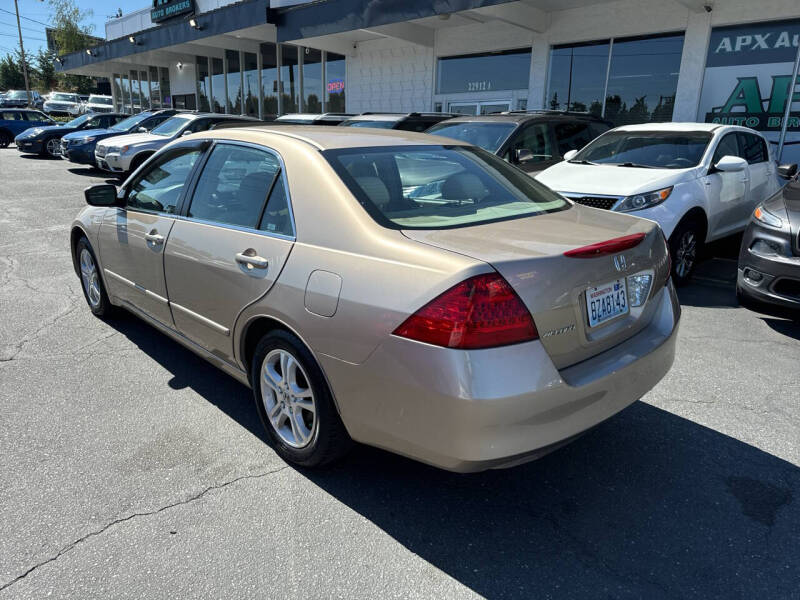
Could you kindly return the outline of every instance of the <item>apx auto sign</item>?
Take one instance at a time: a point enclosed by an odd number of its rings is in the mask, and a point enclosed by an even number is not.
[[[800,21],[784,21],[732,27],[715,28],[711,34],[700,106],[700,116],[707,122],[742,125],[763,131],[781,131],[787,102],[792,104],[787,127],[788,131],[800,131],[800,94],[791,80],[800,40]]]
[[[181,15],[189,14],[194,12],[194,0],[153,0],[153,7],[150,14],[151,21],[155,23],[159,22]]]

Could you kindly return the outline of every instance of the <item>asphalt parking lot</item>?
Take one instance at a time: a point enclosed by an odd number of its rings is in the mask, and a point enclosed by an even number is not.
[[[566,448],[522,467],[473,475],[448,474],[374,449],[358,448],[343,462],[323,472],[303,472],[287,466],[266,444],[247,389],[130,315],[105,322],[93,317],[86,306],[68,253],[69,225],[83,204],[82,188],[107,179],[101,172],[68,163],[21,156],[14,147],[0,151],[0,584],[0,598],[463,598],[479,596],[491,598],[800,598],[800,322],[783,315],[752,312],[737,305],[731,280],[736,240],[714,245],[695,282],[681,291],[683,314],[676,361],[671,373],[643,399]]]

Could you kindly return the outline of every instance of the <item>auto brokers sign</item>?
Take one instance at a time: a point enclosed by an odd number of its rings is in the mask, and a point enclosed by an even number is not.
[[[800,20],[714,28],[711,33],[698,118],[707,122],[747,126],[765,133],[770,141],[776,142],[783,123],[786,104],[791,102],[791,111],[787,126],[787,142],[795,146],[800,140],[800,93],[790,84],[800,36]],[[793,148],[790,153],[795,154],[800,148]]]
[[[152,22],[156,23],[181,15],[190,14],[194,12],[194,0],[153,0],[153,7],[150,14]]]

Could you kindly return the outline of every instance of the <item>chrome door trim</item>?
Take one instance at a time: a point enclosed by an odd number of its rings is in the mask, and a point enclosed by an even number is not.
[[[241,232],[261,235],[268,237],[292,242],[296,242],[296,237],[247,227],[231,224],[185,216],[176,216],[175,219],[181,221],[222,228]]]
[[[228,328],[193,311],[174,302],[170,302],[169,305],[173,308],[194,319],[206,326],[228,337],[231,331]]]
[[[149,297],[154,299],[160,303],[165,305],[169,304],[167,298],[165,298],[122,276],[108,269],[104,268],[104,272],[111,277]]]

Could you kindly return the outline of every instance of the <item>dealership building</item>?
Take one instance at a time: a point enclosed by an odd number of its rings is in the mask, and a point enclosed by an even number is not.
[[[474,114],[530,109],[589,111],[617,124],[657,121],[703,121],[740,124],[765,132],[776,150],[784,135],[783,161],[800,162],[800,90],[796,77],[800,54],[800,0],[437,0],[243,0],[154,0],[152,6],[107,22],[104,43],[60,58],[58,68],[67,73],[109,77],[117,109],[128,112],[165,106],[265,117],[290,112],[439,111]]]

